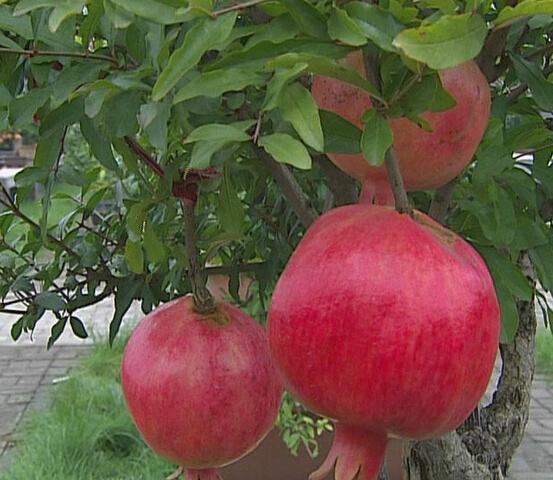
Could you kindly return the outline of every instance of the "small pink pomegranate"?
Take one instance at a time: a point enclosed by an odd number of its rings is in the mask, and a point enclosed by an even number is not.
[[[488,124],[491,106],[491,94],[487,80],[475,62],[468,62],[456,67],[441,71],[440,75],[444,88],[456,99],[457,105],[447,111],[426,113],[421,116],[432,125],[433,132],[427,132],[407,118],[391,119],[390,124],[394,134],[394,144],[406,188],[411,191],[439,188],[455,178],[471,161],[481,141]],[[328,77],[315,76],[312,88],[312,93],[320,108],[335,112],[362,129],[361,119],[365,111],[372,107],[370,96],[359,88]],[[376,203],[393,204],[385,167],[371,167],[361,154],[329,154],[329,158],[344,171],[364,183],[366,196],[375,197]],[[365,69],[362,51],[358,50],[346,57],[345,62],[364,75]]]
[[[414,218],[400,214],[391,208],[359,204],[335,209],[322,216],[314,223],[298,246],[277,285],[269,312],[269,339],[273,357],[291,393],[313,410],[337,420],[335,441],[327,460],[311,479],[322,480],[334,467],[336,480],[375,480],[383,461],[388,438],[426,439],[442,435],[458,427],[475,408],[485,391],[492,372],[499,341],[500,313],[492,279],[483,260],[469,244],[422,213],[414,212]]]
[[[227,303],[219,303],[214,314],[202,315],[195,311],[192,296],[186,296],[158,308],[145,317],[133,333],[125,349],[122,365],[122,379],[124,394],[133,419],[147,444],[159,455],[185,468],[185,480],[219,480],[216,468],[231,463],[252,451],[273,427],[279,410],[282,388],[270,359],[267,337],[261,326],[243,312]]]

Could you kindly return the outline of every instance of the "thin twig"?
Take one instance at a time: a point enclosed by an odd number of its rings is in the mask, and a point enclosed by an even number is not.
[[[28,312],[24,310],[6,309],[0,308],[0,313],[8,314],[23,315],[27,313]]]
[[[211,13],[211,16],[215,18],[226,13],[234,11],[240,10],[260,4],[265,2],[269,0],[252,0],[237,4],[217,10]]]
[[[394,94],[392,98],[390,99],[389,104],[391,106],[398,102],[401,99],[420,81],[422,77],[422,73],[417,73],[410,78],[403,88]]]
[[[456,184],[456,178],[436,191],[429,210],[429,216],[431,217],[440,223],[444,223],[450,205],[452,200]]]
[[[66,57],[96,60],[109,62],[119,67],[119,63],[116,58],[103,55],[84,52],[53,51],[37,50],[20,49],[1,47],[0,50],[0,54],[5,53],[27,55],[30,57],[41,56]]]
[[[402,214],[406,213],[411,215],[413,210],[408,198],[403,179],[400,170],[398,160],[393,147],[391,147],[386,154],[386,160],[385,160],[389,181],[394,197],[397,211]]]
[[[284,165],[275,161],[264,149],[258,147],[254,147],[258,157],[265,165],[270,172],[281,189],[283,194],[294,210],[301,222],[307,227],[315,221],[318,216],[317,212],[309,205],[306,197],[301,187],[289,169]]]

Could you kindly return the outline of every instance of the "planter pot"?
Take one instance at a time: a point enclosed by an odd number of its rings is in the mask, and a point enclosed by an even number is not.
[[[221,470],[221,474],[224,480],[307,480],[309,474],[318,468],[330,449],[333,437],[332,433],[322,435],[319,439],[320,454],[318,458],[312,460],[302,447],[297,457],[292,456],[279,435],[279,431],[275,428],[256,450],[241,460]]]

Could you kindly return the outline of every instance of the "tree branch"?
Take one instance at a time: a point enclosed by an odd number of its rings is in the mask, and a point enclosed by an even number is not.
[[[145,150],[135,139],[129,136],[125,136],[124,139],[126,143],[132,152],[144,163],[158,176],[163,178],[165,174],[164,170],[152,156],[152,155]]]
[[[356,203],[358,199],[358,194],[355,182],[353,179],[341,170],[325,155],[320,155],[315,158],[327,180],[328,186],[334,197],[336,206],[339,206]]]
[[[289,169],[284,165],[275,161],[266,151],[259,147],[255,146],[255,151],[257,155],[265,165],[275,179],[281,189],[283,194],[287,199],[296,213],[301,222],[307,227],[311,225],[316,219],[318,215],[314,209],[309,205],[305,195],[299,184]]]
[[[108,56],[84,52],[54,51],[20,49],[0,47],[0,54],[17,54],[30,56],[30,58],[38,56],[66,57],[73,58],[87,59],[110,62],[111,63],[118,67],[120,66],[116,58]]]
[[[429,216],[431,217],[440,223],[444,224],[452,199],[457,182],[456,178],[436,191],[429,210]]]

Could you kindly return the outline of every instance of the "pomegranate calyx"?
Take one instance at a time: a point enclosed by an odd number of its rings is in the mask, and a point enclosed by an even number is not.
[[[335,480],[376,480],[385,458],[385,452],[388,441],[386,433],[377,433],[337,423],[336,428],[334,443],[323,465],[309,476],[309,480],[323,480],[334,468]]]
[[[198,470],[190,469],[185,470],[185,480],[222,480],[222,478],[217,471],[218,470],[212,469]]]

